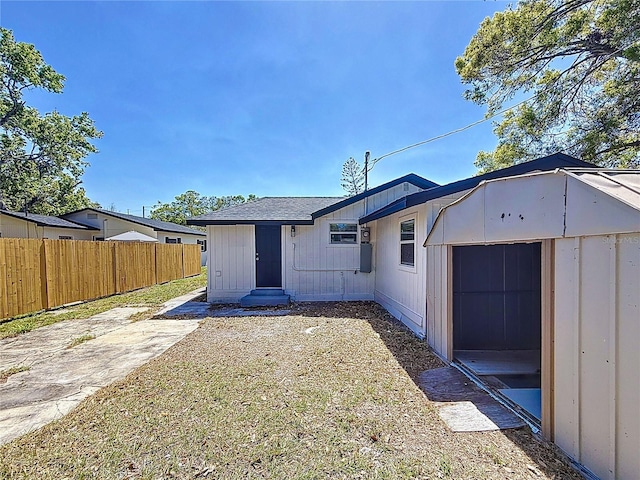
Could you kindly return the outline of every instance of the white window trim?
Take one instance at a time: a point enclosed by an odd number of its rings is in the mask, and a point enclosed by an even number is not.
[[[360,237],[358,225],[358,221],[349,219],[350,220],[338,219],[332,219],[326,221],[325,236],[329,248],[352,248],[359,245]],[[331,224],[352,224],[356,226],[356,232],[343,232],[346,233],[355,233],[356,237],[355,243],[331,243]]]
[[[400,218],[397,224],[397,234],[397,253],[398,269],[412,273],[417,273],[416,265],[417,263],[417,251],[416,247],[417,241],[417,214],[411,214]],[[413,256],[414,260],[413,265],[405,264],[401,263],[401,245],[413,243]],[[402,223],[413,221],[414,227],[414,237],[412,241],[400,239]]]

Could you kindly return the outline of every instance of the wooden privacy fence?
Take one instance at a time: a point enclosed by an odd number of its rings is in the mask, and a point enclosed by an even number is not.
[[[127,242],[105,242],[62,240],[40,240],[16,238],[0,239],[0,319],[51,308],[78,301],[90,300],[199,274],[201,270],[200,263],[200,246],[188,244],[166,244]]]

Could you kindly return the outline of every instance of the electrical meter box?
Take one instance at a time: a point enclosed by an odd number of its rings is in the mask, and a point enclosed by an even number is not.
[[[360,234],[362,244],[366,244],[370,243],[370,228],[368,227],[362,227],[361,230],[361,236]]]
[[[370,273],[372,270],[372,245],[369,243],[362,243],[360,246],[360,267],[359,271],[362,273]]]

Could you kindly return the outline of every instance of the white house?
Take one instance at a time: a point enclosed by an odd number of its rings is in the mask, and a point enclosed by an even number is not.
[[[205,261],[207,245],[205,233],[183,225],[163,221],[95,208],[85,208],[61,216],[67,220],[90,227],[94,230],[91,239],[96,240],[103,240],[132,231],[156,239],[160,243],[173,243],[196,244],[201,245],[202,255],[202,265]]]
[[[256,290],[267,288],[275,289],[298,300],[350,300],[373,299],[375,274],[370,267],[372,259],[371,240],[375,238],[375,231],[364,231],[357,226],[360,218],[406,195],[436,186],[436,184],[418,176],[411,174],[349,198],[339,197],[267,197],[243,204],[226,208],[188,220],[187,224],[207,226],[209,278],[207,291],[209,302],[236,302]]]
[[[79,224],[59,217],[12,211],[6,210],[0,210],[0,237],[7,238],[55,239],[80,240],[91,240],[96,231],[93,227]]]

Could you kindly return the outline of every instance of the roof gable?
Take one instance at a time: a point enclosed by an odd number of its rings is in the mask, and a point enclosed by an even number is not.
[[[640,171],[591,169],[575,170],[568,168],[484,181],[462,197],[441,209],[423,244],[457,244],[490,243],[509,241],[538,241],[542,239],[640,232]]]
[[[378,186],[356,195],[349,197],[320,210],[314,212],[312,216],[314,219],[323,216],[355,203],[366,198],[406,182],[423,189],[430,189],[439,185],[415,174],[407,174],[407,175]]]
[[[206,236],[205,233],[195,230],[189,227],[173,223],[142,217],[105,210],[90,207],[71,212],[62,216],[63,218],[80,212],[89,211],[98,213],[115,218],[133,223],[151,228],[155,231],[162,231],[174,233],[190,234],[200,236]]]
[[[379,219],[413,206],[435,199],[462,192],[474,188],[483,181],[520,175],[538,171],[547,171],[566,167],[597,168],[597,166],[583,161],[562,153],[551,155],[484,174],[471,177],[432,188],[406,196],[360,219],[359,223],[362,224]]]

